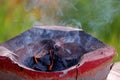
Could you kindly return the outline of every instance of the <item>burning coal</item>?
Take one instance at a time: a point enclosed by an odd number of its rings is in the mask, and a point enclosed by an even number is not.
[[[58,71],[66,69],[78,63],[78,62],[80,58],[78,59],[74,59],[70,58],[72,59],[67,59],[66,57],[66,59],[62,57],[61,57],[60,53],[61,54],[60,52],[65,51],[63,52],[68,55],[72,54],[68,51],[67,50],[67,49],[62,48],[62,46],[55,45],[57,44],[52,40],[48,39],[50,40],[45,40],[41,41],[42,45],[44,46],[41,51],[32,57],[27,59],[31,60],[30,61],[30,63],[27,63],[32,65],[27,66],[36,70],[45,71]]]

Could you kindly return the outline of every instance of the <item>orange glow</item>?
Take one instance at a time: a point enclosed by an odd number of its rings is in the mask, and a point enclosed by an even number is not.
[[[34,55],[34,59],[35,63],[38,63],[38,61],[36,57]]]
[[[51,71],[53,67],[54,62],[52,58],[51,64],[48,69],[49,70]]]
[[[52,49],[50,49],[50,51],[51,63],[48,69],[49,70],[51,71],[53,67],[54,63],[54,61],[52,57]]]

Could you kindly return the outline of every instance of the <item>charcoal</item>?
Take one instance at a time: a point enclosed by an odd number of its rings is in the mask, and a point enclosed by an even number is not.
[[[56,43],[52,40],[50,39],[45,39],[40,42],[44,45],[45,44],[51,44],[52,45]]]
[[[68,64],[66,60],[63,58],[61,60],[64,66],[67,68]]]
[[[29,68],[33,67],[35,63],[33,57],[29,57],[24,61],[24,65],[28,66]]]
[[[50,66],[50,55],[46,55],[44,56],[39,59],[43,64],[48,66],[49,64]]]
[[[48,68],[39,62],[36,64],[34,64],[33,69],[42,71],[46,71],[47,69]]]
[[[53,48],[53,46],[55,43],[53,40],[50,39],[46,39],[42,41],[41,42],[43,45],[46,45],[46,49],[49,50]],[[46,45],[47,44],[47,45]]]
[[[56,59],[55,62],[54,66],[53,71],[58,71],[66,69],[65,68],[65,67],[60,59]]]
[[[56,45],[53,46],[55,51],[59,51],[60,47]]]
[[[42,41],[41,42],[43,46],[45,45],[45,47],[42,47],[44,48],[42,49],[46,51],[45,54],[40,56],[41,57],[37,56],[33,56],[33,58],[28,58],[27,62],[31,63],[30,64],[25,66],[28,66],[33,69],[41,71],[45,71],[49,72],[54,71],[59,71],[64,70],[72,66],[77,64],[79,60],[79,59],[74,57],[77,55],[69,56],[73,54],[69,51],[70,50],[64,49],[61,47],[55,44],[55,41],[51,40],[48,40],[46,39]],[[58,54],[60,53],[59,50],[62,50],[65,56],[63,57],[62,57]],[[42,52],[37,54],[36,55],[44,54]],[[52,69],[50,68],[52,65]]]
[[[72,59],[70,60],[66,60],[66,61],[68,65],[68,67],[70,67],[78,63],[78,59]]]

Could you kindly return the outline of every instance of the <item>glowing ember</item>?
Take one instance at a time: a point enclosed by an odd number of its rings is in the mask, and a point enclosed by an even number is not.
[[[51,71],[53,67],[54,63],[53,57],[52,54],[52,50],[51,48],[49,52],[50,54],[50,59],[51,63],[48,69],[49,70]]]

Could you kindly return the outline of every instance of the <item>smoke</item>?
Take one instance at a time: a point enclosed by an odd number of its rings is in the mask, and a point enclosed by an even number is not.
[[[26,10],[39,9],[41,14],[41,18],[38,22],[38,20],[35,21],[35,25],[57,25],[72,26],[82,28],[86,28],[86,27],[94,31],[102,29],[104,29],[103,27],[107,25],[111,24],[115,16],[119,14],[120,12],[120,1],[118,0],[28,0],[26,3]]]
[[[75,6],[74,7],[74,3],[76,3],[76,2],[75,0],[73,4],[70,0],[28,0],[26,3],[26,11],[29,11],[35,9],[39,9],[41,14],[41,18],[40,21],[35,21],[35,24],[46,25],[62,25],[67,23],[65,22],[64,22],[60,19],[63,18],[65,13],[64,14],[65,10],[70,9],[68,10],[72,9],[77,10]],[[75,20],[72,21],[77,22]]]

